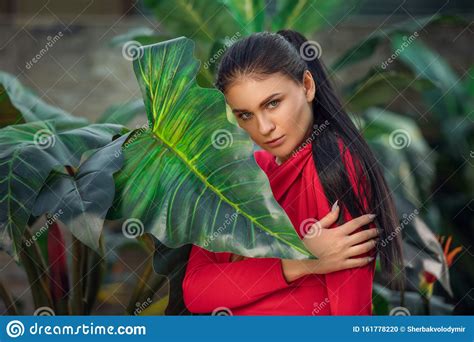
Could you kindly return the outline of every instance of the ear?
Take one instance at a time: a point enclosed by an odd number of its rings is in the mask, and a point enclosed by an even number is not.
[[[314,100],[316,89],[316,85],[312,75],[310,71],[309,70],[305,70],[303,78],[303,85],[305,89],[305,93],[307,101],[310,102]]]

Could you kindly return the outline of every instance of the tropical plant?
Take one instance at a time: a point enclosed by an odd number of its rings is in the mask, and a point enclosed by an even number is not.
[[[31,91],[25,88],[11,75],[1,72],[0,77],[0,108],[3,127],[0,131],[0,247],[14,258],[24,269],[28,277],[35,307],[43,314],[89,313],[96,298],[103,273],[103,251],[100,241],[103,219],[113,199],[114,191],[113,172],[122,166],[121,145],[128,130],[122,126],[111,124],[88,124],[87,120],[77,118],[58,108],[45,103]],[[0,294],[10,314],[19,314],[17,301],[10,293],[6,285],[0,280]],[[68,247],[58,224],[61,220],[73,236],[70,248],[73,252],[71,271],[67,261]],[[46,221],[38,230],[32,228]]]

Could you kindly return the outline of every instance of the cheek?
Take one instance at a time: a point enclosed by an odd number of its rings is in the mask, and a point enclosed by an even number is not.
[[[249,123],[239,123],[239,126],[248,134],[251,139],[258,143],[259,141],[259,133],[257,128],[255,124]]]
[[[309,110],[306,102],[302,101],[292,101],[287,103],[284,110],[285,114],[285,120],[282,121],[283,126],[292,130],[300,130],[305,131],[309,121],[310,115],[311,114]]]

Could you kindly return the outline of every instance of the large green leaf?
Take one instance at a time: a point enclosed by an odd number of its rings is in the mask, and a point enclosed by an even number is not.
[[[128,135],[124,135],[114,141],[99,149],[80,165],[74,174],[62,173],[53,173],[37,196],[32,212],[33,216],[39,216],[45,213],[61,213],[58,219],[63,222],[75,237],[91,248],[99,251],[99,239],[102,231],[104,219],[113,201],[115,190],[115,186],[112,175],[121,168],[123,163],[122,144]]]
[[[424,18],[412,19],[395,24],[385,29],[376,30],[367,37],[347,51],[330,66],[333,71],[337,71],[367,59],[372,56],[378,46],[388,38],[396,34],[407,35],[418,34],[418,32],[425,29],[429,25],[438,23],[455,22],[463,21],[458,17],[437,14]],[[395,49],[400,48],[399,44]]]
[[[67,165],[75,168],[79,165],[81,157],[85,152],[105,145],[111,141],[114,135],[123,133],[123,126],[105,124],[86,126],[71,130],[66,130],[55,127],[56,121],[39,121],[18,125],[8,126],[0,130],[0,232],[2,248],[10,252],[12,238],[16,248],[28,221],[37,196],[50,172]],[[11,251],[15,255],[15,250]]]
[[[220,0],[220,2],[226,6],[229,12],[237,23],[239,30],[243,30],[245,35],[246,34],[263,31],[265,30],[265,6],[266,8],[265,0]]]
[[[364,135],[377,153],[377,157],[385,168],[385,177],[392,190],[398,192],[416,206],[420,207],[431,194],[431,187],[435,177],[434,168],[437,153],[431,150],[424,139],[420,130],[412,119],[378,108],[371,108],[364,113],[364,117],[367,121],[364,130]]]
[[[294,29],[308,36],[317,30],[340,22],[350,14],[355,12],[359,2],[355,1],[313,0],[284,0],[276,1],[254,0],[220,0],[208,2],[192,0],[180,0],[171,2],[164,0],[145,0],[145,5],[153,10],[160,23],[165,27],[164,34],[172,37],[184,35],[191,38],[197,42],[196,55],[204,62],[218,59],[226,48],[222,43],[227,40],[234,40],[257,32],[268,31],[275,32],[281,29]],[[202,68],[197,77],[200,84],[211,87],[214,78],[211,73],[215,71],[215,63],[211,63],[210,68]],[[163,40],[151,34],[144,34],[147,30],[142,29],[135,34],[128,34],[124,37],[148,44],[153,41]],[[212,52],[218,48],[218,55]]]
[[[220,1],[214,1],[208,2],[192,0],[179,0],[171,2],[164,0],[146,0],[145,3],[148,7],[152,8],[156,16],[170,34],[175,35],[177,34],[189,36],[199,42],[199,49],[205,43],[211,44],[214,40],[227,35],[232,35],[236,32],[242,29],[237,23],[233,15],[225,5]]]
[[[442,140],[431,142],[439,145],[444,155],[448,156],[449,163],[455,168],[450,173],[465,161],[465,157],[471,149],[470,138],[474,129],[473,120],[466,120],[466,117],[472,117],[472,109],[473,99],[469,95],[468,89],[463,81],[441,56],[420,41],[414,41],[400,53],[399,57],[401,61],[414,71],[416,77],[428,79],[437,86],[421,91],[422,97],[426,104],[428,114],[433,118],[439,132],[437,138]],[[399,35],[393,35],[391,44],[396,45],[401,43],[404,38]]]
[[[123,46],[125,43],[133,41],[138,43],[144,45],[155,43],[163,39],[163,37],[160,37],[153,29],[146,27],[136,27],[122,34],[116,36],[109,42],[111,47]]]
[[[198,87],[195,79],[200,63],[193,58],[193,41],[182,37],[169,41],[144,47],[141,58],[134,61],[134,69],[144,97],[150,128],[135,130],[124,144],[125,167],[115,176],[119,195],[115,206],[129,217],[141,220],[143,231],[149,232],[170,248],[192,243],[216,252],[227,251],[254,257],[276,257],[302,259],[310,256],[285,213],[274,199],[267,179],[252,157],[252,143],[244,132],[227,121],[224,95],[217,90]]]
[[[474,98],[474,65],[472,65],[467,72],[464,77],[463,82],[465,88],[471,100],[471,102]],[[473,117],[474,119],[474,113],[469,113],[472,119]]]
[[[0,128],[9,125],[42,120],[54,120],[63,125],[67,124],[70,128],[83,126],[88,123],[86,119],[73,116],[59,108],[49,105],[22,85],[13,75],[0,71]]]
[[[351,111],[361,111],[371,107],[378,106],[392,102],[403,91],[408,89],[412,90],[421,91],[428,89],[432,89],[434,86],[432,82],[426,79],[420,78],[416,79],[410,74],[391,71],[387,72],[382,72],[374,70],[362,79],[349,86],[344,93],[347,99],[346,104]]]
[[[134,100],[121,104],[113,105],[106,110],[99,118],[96,122],[99,123],[109,123],[125,125],[129,124],[136,117],[141,114],[145,114],[145,110],[143,100],[139,99],[140,100]]]
[[[271,30],[274,32],[281,29],[292,29],[300,32],[303,34],[309,35],[316,31],[328,26],[336,25],[346,18],[350,12],[351,15],[357,11],[357,7],[361,5],[362,1],[320,0],[282,0],[275,2],[275,12],[271,18]],[[269,8],[269,12],[273,11]]]
[[[467,101],[467,94],[460,79],[445,60],[419,40],[415,40],[399,53],[399,58],[414,71],[417,76],[431,80],[438,87],[424,91],[424,96],[429,106],[428,110],[434,112],[438,118],[447,117],[460,116],[465,114],[463,107],[465,101]],[[401,45],[404,41],[403,35],[395,33],[392,37],[392,44],[393,48]]]

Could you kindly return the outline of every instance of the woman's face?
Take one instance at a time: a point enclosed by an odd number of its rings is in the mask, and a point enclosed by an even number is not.
[[[299,84],[284,74],[280,73],[255,77],[251,76],[243,76],[237,79],[228,86],[225,93],[226,101],[232,110],[240,127],[246,131],[254,142],[277,157],[279,162],[283,162],[289,158],[294,150],[311,134],[313,123],[313,116],[311,103],[315,95],[315,84],[310,71],[305,71],[303,82]]]

